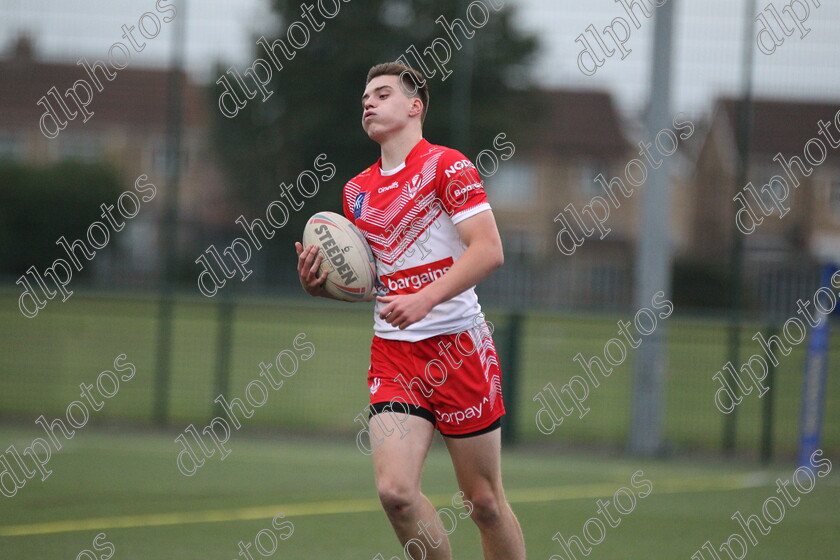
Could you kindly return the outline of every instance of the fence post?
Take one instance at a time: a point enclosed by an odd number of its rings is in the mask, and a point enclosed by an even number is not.
[[[159,224],[162,259],[160,271],[161,291],[158,319],[157,358],[155,374],[153,413],[155,423],[161,426],[168,425],[170,414],[170,402],[172,327],[174,316],[176,272],[178,261],[179,213],[179,189],[181,181],[182,140],[184,93],[184,62],[183,49],[185,33],[183,5],[178,5],[182,15],[177,19],[172,47],[168,85],[165,178],[166,192]]]
[[[516,443],[517,439],[518,410],[517,401],[519,379],[519,347],[521,336],[522,315],[517,311],[510,313],[503,335],[503,354],[500,358],[502,367],[502,396],[505,404],[506,412],[503,422],[502,441],[507,444]]]
[[[157,325],[156,360],[153,393],[153,422],[160,427],[168,425],[170,412],[169,408],[171,377],[171,366],[172,328],[174,312],[174,291],[169,280],[164,279],[158,306]]]
[[[233,332],[234,298],[232,294],[233,284],[219,296],[220,300],[218,304],[217,323],[215,389],[216,399],[220,394],[227,399],[230,385],[230,360]],[[213,414],[218,417],[223,417],[224,411],[222,405],[214,401]]]
[[[728,336],[728,345],[727,364],[732,367],[723,367],[726,384],[733,390],[735,400],[743,396],[739,384],[734,378],[739,363],[741,326],[740,310],[736,309],[731,312]],[[736,446],[737,418],[738,410],[736,405],[732,411],[725,415],[723,422],[722,439],[721,437],[723,455],[729,457],[734,455]]]
[[[773,448],[773,412],[774,382],[776,367],[772,360],[767,360],[768,364],[768,369],[766,378],[766,382],[768,389],[765,396],[762,408],[762,426],[761,437],[760,458],[763,463],[768,463],[772,460]],[[778,327],[772,324],[767,330],[767,340],[778,334]]]

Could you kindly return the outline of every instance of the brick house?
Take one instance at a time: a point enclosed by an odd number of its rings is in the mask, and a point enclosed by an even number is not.
[[[5,58],[0,59],[0,108],[0,158],[8,158],[34,165],[73,159],[89,162],[102,161],[114,164],[121,174],[122,191],[130,189],[138,175],[146,174],[160,193],[116,239],[125,261],[108,274],[124,274],[133,278],[153,277],[156,273],[160,243],[157,234],[162,205],[167,189],[165,174],[169,72],[163,69],[140,68],[133,64],[117,72],[113,82],[100,78],[104,89],[100,92],[93,88],[93,99],[88,108],[93,114],[85,123],[80,114],[52,139],[43,133],[39,124],[45,111],[39,100],[45,95],[58,112],[54,97],[47,92],[54,87],[60,95],[80,79],[90,80],[84,67],[73,64],[38,60],[32,42],[26,37],[18,39]],[[229,222],[231,218],[226,205],[224,180],[211,146],[211,107],[203,90],[186,77],[184,83],[183,150],[179,202],[182,247],[189,246],[191,237],[203,227]]]
[[[694,201],[689,237],[689,254],[700,263],[726,262],[736,234],[743,238],[745,277],[749,293],[763,310],[783,313],[798,298],[813,292],[820,263],[840,263],[840,152],[831,146],[832,140],[820,132],[820,121],[840,144],[840,103],[773,99],[758,99],[753,102],[747,185],[736,184],[738,171],[737,142],[739,103],[732,99],[720,99],[716,103],[696,159],[692,188]],[[750,210],[741,211],[741,228],[736,230],[736,212],[748,205]],[[739,193],[739,200],[732,200]]]
[[[600,91],[564,90],[540,90],[521,93],[522,98],[508,104],[522,122],[528,123],[525,135],[507,138],[516,145],[516,153],[510,160],[501,162],[497,173],[484,180],[504,243],[507,264],[482,285],[482,293],[494,299],[535,305],[578,306],[624,305],[629,301],[632,282],[632,261],[639,227],[640,187],[628,197],[616,193],[617,205],[611,205],[603,231],[610,230],[604,237],[596,229],[586,238],[578,227],[575,232],[583,242],[564,254],[558,246],[557,238],[563,224],[560,214],[572,225],[575,219],[567,208],[571,205],[590,227],[594,222],[584,209],[596,196],[609,200],[604,184],[623,176],[626,164],[638,155],[628,140],[610,94]]]

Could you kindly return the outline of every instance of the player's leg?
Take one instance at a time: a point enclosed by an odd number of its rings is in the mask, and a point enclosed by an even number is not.
[[[444,437],[448,449],[451,456],[459,486],[465,495],[463,499],[471,501],[473,509],[471,516],[480,531],[485,560],[524,560],[526,556],[523,535],[519,524],[504,495],[500,463],[500,453],[501,447],[500,428],[477,436],[460,438]]]
[[[436,519],[436,510],[426,496],[421,493],[420,484],[423,465],[434,435],[434,425],[425,418],[396,412],[383,412],[372,416],[370,423],[370,434],[377,488],[379,498],[400,542],[404,546],[413,539],[420,540],[408,549],[418,559],[417,552],[425,548],[427,560],[451,560],[450,546],[446,534],[440,531]]]

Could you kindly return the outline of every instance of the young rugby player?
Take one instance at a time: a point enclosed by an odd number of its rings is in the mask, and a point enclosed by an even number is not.
[[[379,415],[370,422],[371,442],[378,495],[388,518],[405,550],[432,560],[450,560],[451,554],[444,524],[420,489],[422,470],[436,427],[444,437],[465,502],[480,532],[485,560],[523,560],[526,554],[521,529],[505,497],[500,466],[500,419],[504,414],[498,358],[473,287],[503,263],[503,251],[495,220],[476,169],[459,151],[431,144],[422,137],[422,124],[429,106],[428,86],[417,71],[397,63],[383,63],[370,69],[362,99],[362,128],[381,148],[381,159],[347,183],[344,189],[344,213],[364,234],[375,256],[379,279],[387,294],[376,297],[374,334],[368,380],[372,415]],[[316,247],[296,245],[300,282],[309,295],[329,297],[322,286],[327,274],[318,275],[321,259]],[[384,427],[402,425],[401,433]]]

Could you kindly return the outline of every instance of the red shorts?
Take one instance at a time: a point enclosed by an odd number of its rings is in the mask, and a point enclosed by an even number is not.
[[[502,396],[499,360],[489,331],[485,327],[471,329],[457,334],[441,335],[415,342],[391,340],[374,336],[371,348],[371,365],[368,378],[372,414],[391,410],[404,413],[408,404],[409,413],[425,418],[434,424],[443,435],[457,437],[476,435],[496,428],[505,412]]]

